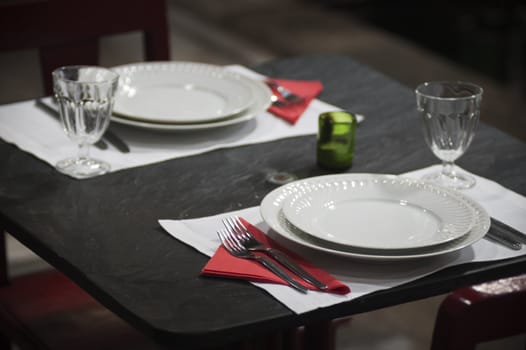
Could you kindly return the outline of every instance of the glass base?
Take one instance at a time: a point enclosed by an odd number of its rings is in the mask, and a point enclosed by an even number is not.
[[[109,164],[103,161],[91,158],[69,158],[64,160],[59,161],[56,165],[56,169],[60,172],[71,176],[75,178],[82,179],[96,176],[104,174],[108,172],[111,168]]]
[[[459,189],[467,189],[472,188],[476,184],[476,180],[473,176],[463,173],[453,172],[449,174],[442,172],[435,172],[423,176],[423,180],[431,182],[448,188]]]

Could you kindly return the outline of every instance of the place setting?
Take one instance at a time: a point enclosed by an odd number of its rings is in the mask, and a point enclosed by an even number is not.
[[[468,263],[505,259],[523,255],[526,250],[522,244],[518,250],[484,238],[493,228],[490,215],[501,215],[499,208],[506,207],[506,222],[519,227],[513,230],[519,233],[524,198],[512,198],[514,193],[491,181],[474,175],[483,190],[475,199],[453,190],[422,181],[422,174],[436,170],[436,165],[416,171],[399,175],[365,174],[337,174],[298,180],[278,187],[266,195],[258,206],[213,216],[182,220],[163,219],[158,222],[169,235],[210,257],[201,272],[202,277],[246,280],[268,292],[298,314],[356,298],[376,291],[410,282],[448,267]],[[327,288],[321,287],[268,253],[269,248],[281,251]],[[242,222],[241,230],[247,231],[259,241],[259,250],[254,249],[254,243],[249,244],[246,237],[228,238],[227,233],[232,234],[231,220]],[[281,270],[278,274],[261,262],[239,256],[234,249],[247,251],[278,266]],[[498,204],[494,202],[495,193],[500,193]]]
[[[431,150],[445,162],[441,165],[434,165],[403,174],[360,173],[346,172],[299,179],[277,187],[264,196],[259,206],[203,218],[184,220],[163,219],[158,222],[169,234],[210,257],[200,273],[204,276],[247,280],[270,293],[294,311],[298,313],[356,298],[372,292],[406,283],[450,266],[468,263],[503,259],[524,255],[526,238],[522,217],[526,199],[494,182],[466,171],[452,163],[467,150],[473,138],[478,120],[482,90],[473,84],[452,82],[425,83],[416,90],[417,108],[421,115],[424,136]],[[349,112],[320,113],[319,121],[317,157],[319,166],[351,169],[354,149],[355,121]],[[451,120],[435,122],[434,118],[442,118],[449,111]],[[327,118],[331,127],[327,129]],[[464,118],[472,120],[460,122]],[[459,123],[453,126],[444,124]]]
[[[94,81],[76,81],[70,77],[64,78],[55,74],[55,96],[5,106],[1,115],[20,114],[21,118],[7,118],[0,129],[0,136],[53,166],[75,153],[75,144],[83,151],[75,157],[87,158],[89,164],[82,171],[70,172],[61,167],[56,168],[61,172],[78,179],[86,178],[124,169],[206,152],[216,149],[251,144],[316,133],[316,118],[321,111],[339,109],[315,98],[324,90],[321,81],[293,80],[265,77],[245,67],[237,65],[223,66],[193,62],[168,61],[135,63],[110,68],[77,66],[61,68],[80,71],[90,70],[99,72]],[[103,75],[117,74],[118,79],[105,96],[100,95],[101,87],[109,82],[104,81]],[[36,134],[24,127],[31,124],[42,131]],[[91,166],[97,162],[105,162],[105,167],[95,170]],[[93,111],[93,103],[99,103],[107,108]],[[60,89],[62,82],[67,81],[68,89]],[[74,90],[97,96],[82,95]],[[91,115],[98,119],[91,124]],[[90,104],[84,103],[86,99],[94,102]]]

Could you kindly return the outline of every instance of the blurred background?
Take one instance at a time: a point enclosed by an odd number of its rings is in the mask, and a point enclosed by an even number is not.
[[[454,79],[478,83],[485,88],[482,111],[482,120],[526,141],[526,5],[521,1],[458,1],[318,0],[167,0],[167,12],[170,30],[171,59],[181,61],[195,61],[216,64],[242,64],[252,67],[272,59],[308,54],[335,54],[348,55],[413,89],[422,81]],[[338,349],[428,349],[437,308],[443,296],[432,298],[356,316],[338,329]],[[36,49],[0,54],[0,104],[36,98],[43,95]],[[101,65],[109,67],[143,60],[141,38],[138,32],[104,38],[101,44]],[[11,238],[8,241],[12,275],[48,267]],[[479,348],[522,349],[525,337],[487,345]]]
[[[482,119],[526,141],[526,119],[524,113],[526,93],[526,5],[517,0],[495,1],[443,1],[433,0],[417,2],[407,0],[393,1],[381,0],[167,0],[172,59],[224,64],[235,63],[253,66],[274,58],[306,54],[329,53],[349,55],[412,88],[425,80],[448,79],[468,80],[481,84],[485,90],[482,112]],[[0,104],[32,98],[42,95],[36,50],[0,53]],[[107,66],[142,61],[141,38],[139,32],[105,38],[101,46],[101,64]]]

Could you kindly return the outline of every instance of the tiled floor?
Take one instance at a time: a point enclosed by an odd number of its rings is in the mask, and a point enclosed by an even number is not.
[[[172,59],[182,61],[197,61],[218,64],[238,63],[248,65],[254,65],[276,57],[310,53],[328,52],[348,54],[409,86],[414,86],[423,80],[451,78],[466,79],[482,83],[486,88],[484,119],[518,135],[526,130],[523,118],[518,118],[516,98],[496,83],[488,79],[419,48],[402,39],[369,27],[345,15],[332,11],[322,11],[313,2],[294,0],[233,0],[217,1],[195,0],[169,1],[169,16]],[[352,321],[339,327],[337,339],[338,349],[398,349],[413,350],[429,348],[430,340],[437,308],[443,296],[432,298],[355,316]],[[36,52],[25,51],[0,55],[0,104],[37,97],[42,94]],[[101,65],[110,66],[141,60],[140,36],[134,33],[104,39],[101,49]],[[8,249],[12,275],[49,267],[13,239],[9,237]],[[524,337],[484,348],[523,349]],[[503,105],[502,99],[513,101]]]

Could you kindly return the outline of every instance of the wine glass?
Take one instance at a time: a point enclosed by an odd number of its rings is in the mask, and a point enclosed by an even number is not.
[[[434,182],[450,188],[465,189],[473,187],[476,181],[474,177],[457,170],[454,163],[468,148],[474,136],[479,119],[483,89],[473,83],[453,81],[439,81],[437,82],[426,82],[418,86],[415,91],[418,110],[423,121],[424,136],[427,144],[435,155],[442,160],[442,171],[423,176],[425,180]]]
[[[103,174],[109,171],[111,167],[107,162],[91,158],[89,154],[89,146],[98,141],[109,125],[112,110],[119,77],[117,73],[104,68],[91,66],[67,66],[56,69],[52,74],[54,87],[54,95],[59,107],[62,127],[69,138],[78,144],[78,156],[60,160],[56,165],[56,169],[61,172],[77,178],[86,178]]]

